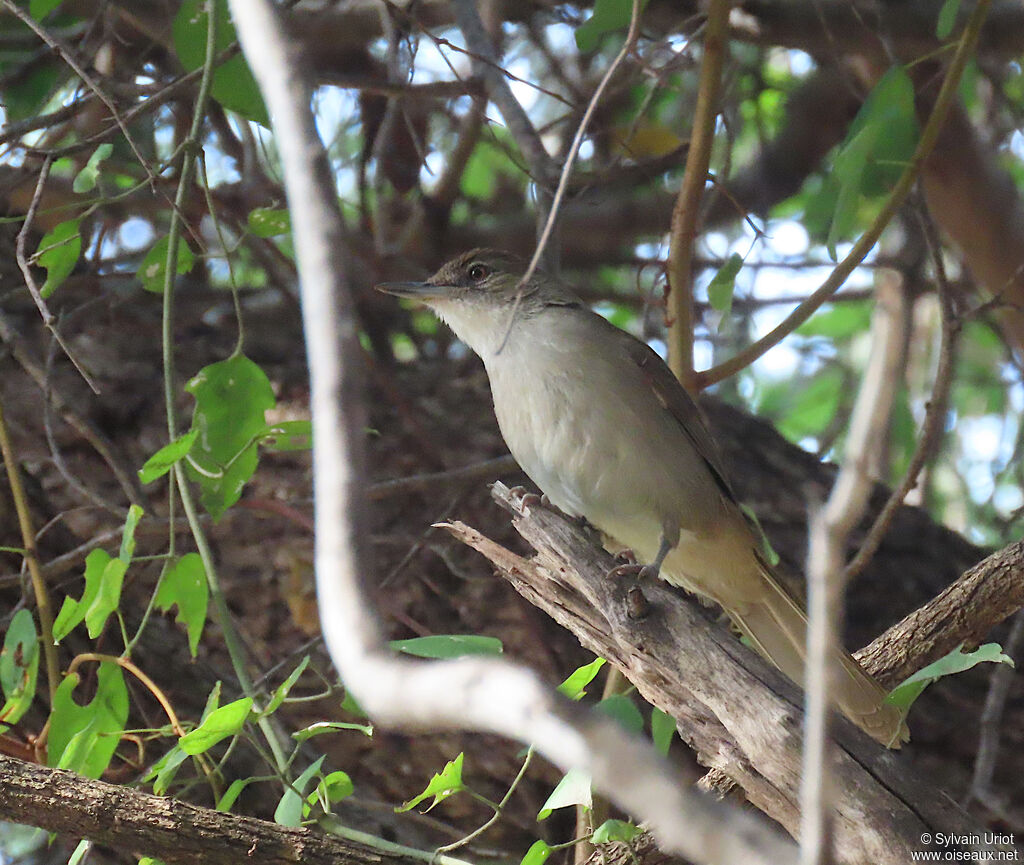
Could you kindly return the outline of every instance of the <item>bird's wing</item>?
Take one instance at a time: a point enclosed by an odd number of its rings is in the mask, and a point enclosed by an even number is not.
[[[611,328],[615,329],[629,358],[639,369],[643,378],[660,404],[671,414],[708,468],[725,497],[735,503],[737,499],[729,483],[718,448],[708,429],[702,413],[695,402],[659,356],[647,345],[602,319]]]

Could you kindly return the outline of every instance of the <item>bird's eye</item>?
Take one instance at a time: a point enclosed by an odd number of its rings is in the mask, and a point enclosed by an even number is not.
[[[475,282],[480,282],[490,274],[490,269],[485,265],[477,263],[472,265],[468,270],[468,274],[471,280]]]

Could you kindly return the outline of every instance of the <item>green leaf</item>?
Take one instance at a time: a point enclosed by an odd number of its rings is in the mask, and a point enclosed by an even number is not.
[[[81,253],[82,239],[79,232],[80,219],[73,219],[62,222],[56,226],[41,239],[35,257],[37,263],[47,271],[47,279],[40,290],[43,298],[49,298],[73,271]]]
[[[917,141],[919,130],[915,109],[913,85],[904,67],[896,66],[889,70],[878,82],[868,96],[851,125],[846,138],[835,158],[830,180],[839,184],[838,197],[827,241],[830,253],[835,260],[837,242],[849,235],[855,224],[859,205],[862,197],[887,193],[912,157]]]
[[[983,662],[1004,663],[1015,666],[1013,660],[1002,652],[1001,645],[994,643],[989,643],[981,646],[973,652],[963,654],[962,644],[943,657],[913,674],[898,685],[889,693],[886,700],[906,712],[925,689],[934,682],[943,677],[963,672]]]
[[[297,741],[302,742],[315,736],[335,732],[352,730],[361,732],[367,736],[373,736],[373,726],[346,722],[317,722],[291,734]]]
[[[333,804],[351,795],[354,791],[354,786],[348,774],[343,771],[335,771],[330,773],[321,780],[314,791],[307,798],[308,805],[313,805],[319,803],[323,811],[328,812]]]
[[[592,16],[575,30],[575,38],[578,49],[582,52],[587,53],[594,51],[605,34],[626,29],[630,23],[633,4],[632,0],[596,0]],[[641,0],[641,11],[647,6],[647,0]]]
[[[670,715],[657,707],[652,707],[651,716],[651,734],[654,747],[662,756],[666,756],[669,752],[670,747],[677,730],[676,720]]]
[[[592,779],[589,773],[581,769],[573,768],[566,773],[550,795],[538,813],[537,820],[544,820],[555,810],[559,808],[580,805],[588,809],[592,807]]]
[[[864,300],[838,303],[815,315],[798,327],[795,333],[808,337],[823,337],[833,340],[847,340],[853,336],[867,330],[870,325],[873,301]]]
[[[270,129],[269,117],[258,86],[243,56],[239,54],[214,68],[211,95],[224,107]],[[207,0],[184,0],[173,22],[172,29],[175,51],[186,70],[192,71],[204,65],[206,58],[207,32]],[[214,0],[216,20],[215,54],[219,54],[238,40],[226,0]]]
[[[268,426],[259,439],[259,444],[269,450],[277,452],[285,452],[309,450],[312,446],[312,421],[300,420],[282,422]]]
[[[832,178],[838,182],[839,188],[836,204],[826,243],[831,259],[837,260],[836,244],[851,233],[856,222],[861,197],[864,192],[864,174],[879,132],[877,125],[871,125],[861,130],[838,154],[833,167]]]
[[[62,78],[63,72],[63,63],[53,62],[42,62],[37,65],[31,64],[23,76],[17,76],[5,86],[3,104],[7,114],[6,120],[10,122],[25,119],[39,114],[56,89]]]
[[[821,370],[794,391],[792,384],[787,382],[785,386],[786,396],[777,426],[780,432],[792,441],[798,442],[804,437],[817,435],[824,431],[838,410],[844,390],[844,377],[841,369],[835,364]]]
[[[85,855],[92,848],[92,842],[87,839],[82,839],[78,844],[68,860],[67,865],[79,865]]]
[[[497,638],[479,635],[433,635],[423,637],[392,641],[390,645],[392,649],[417,657],[437,659],[448,659],[473,655],[500,655],[503,651],[502,641]]]
[[[119,558],[108,562],[101,573],[97,584],[95,596],[85,611],[84,619],[90,638],[95,639],[100,635],[107,620],[118,608],[123,581],[129,563]]]
[[[286,826],[297,827],[301,825],[305,791],[311,780],[319,771],[326,756],[321,756],[304,771],[283,794],[275,810],[274,819],[278,824]]]
[[[201,500],[216,522],[240,497],[243,487],[255,471],[258,462],[257,437],[266,429],[265,412],[276,405],[270,381],[259,367],[242,354],[204,367],[185,387],[196,401],[191,427],[200,433],[188,455],[187,473],[201,486]]]
[[[347,690],[341,704],[341,709],[357,716],[365,718],[368,717],[366,712],[362,708],[351,691]]]
[[[244,779],[235,779],[217,802],[215,810],[222,812],[229,812],[245,787],[257,779],[251,778],[246,778]]]
[[[109,157],[113,151],[113,145],[108,142],[99,145],[90,157],[86,164],[79,172],[73,181],[73,192],[78,193],[89,192],[97,186],[101,163]]]
[[[181,764],[191,756],[176,745],[154,764],[147,775],[145,780],[153,780],[153,790],[155,795],[164,795],[172,782]]]
[[[422,793],[400,806],[395,808],[396,812],[404,812],[410,810],[432,795],[434,799],[426,811],[430,811],[438,804],[455,793],[465,789],[462,776],[464,753],[460,753],[455,759],[447,763],[442,771],[433,775],[430,781]]]
[[[491,129],[494,141],[487,137],[478,142],[467,163],[460,180],[460,189],[465,197],[486,200],[490,200],[498,188],[500,179],[502,188],[511,187],[517,189],[522,188],[522,172],[513,160],[509,151],[498,145],[502,143],[512,145],[511,137],[500,128]]]
[[[77,601],[70,597],[65,597],[60,611],[54,623],[53,630],[54,641],[59,642],[89,615],[89,637],[95,638],[105,622],[106,616],[116,608],[117,602],[104,613],[111,597],[119,597],[120,586],[128,565],[120,559],[114,559],[101,548],[90,552],[86,558],[85,585],[81,599]],[[102,587],[104,600],[98,604]]]
[[[61,4],[65,0],[30,0],[29,7],[29,13],[34,20],[40,21]]]
[[[249,231],[257,237],[266,238],[286,234],[291,231],[291,225],[289,211],[285,208],[256,208],[248,213],[247,222]]]
[[[586,695],[586,686],[592,682],[606,662],[603,658],[597,657],[593,662],[578,668],[558,686],[558,691],[571,700],[577,701]]]
[[[144,513],[143,509],[139,506],[134,504],[129,507],[122,535],[122,540],[119,552],[119,559],[123,561],[126,565],[130,564],[133,557],[136,546],[135,537],[135,530]]]
[[[712,279],[708,286],[708,297],[712,308],[723,313],[727,317],[731,310],[736,278],[743,264],[742,258],[738,254],[733,253]]]
[[[157,294],[162,294],[165,286],[165,277],[167,269],[167,261],[169,238],[165,236],[156,241],[143,260],[137,272],[145,290]],[[196,259],[186,243],[182,241],[178,245],[178,250],[176,266],[176,274],[181,275],[190,272]]]
[[[235,701],[210,712],[196,729],[192,730],[180,739],[178,745],[186,754],[193,755],[204,753],[224,739],[236,735],[243,727],[251,712],[253,701],[247,697]]]
[[[201,556],[191,551],[167,566],[160,581],[154,604],[160,611],[167,612],[177,604],[178,611],[175,622],[186,625],[191,656],[196,657],[198,644],[207,617],[209,588]]]
[[[522,859],[520,865],[543,865],[549,857],[553,849],[544,840],[537,840],[531,846]]]
[[[60,684],[56,692],[50,717],[50,727],[47,745],[47,764],[75,771],[90,778],[99,778],[108,766],[118,745],[128,714],[128,694],[119,665],[102,661],[97,671],[95,696],[87,704],[79,705],[72,695],[80,680],[77,673],[69,674]]]
[[[168,473],[175,463],[184,458],[193,445],[199,433],[198,429],[193,429],[163,447],[148,459],[138,473],[140,481],[144,485],[150,483]]]
[[[270,701],[265,709],[260,713],[260,717],[265,717],[271,715],[282,705],[288,694],[308,665],[310,661],[310,656],[306,655],[286,679],[274,692]]]
[[[629,842],[639,835],[642,830],[630,822],[616,819],[608,819],[594,830],[591,839],[592,843],[599,844],[616,841],[623,842]]]
[[[595,710],[615,720],[628,731],[637,734],[642,732],[644,724],[642,715],[632,700],[624,694],[614,694],[602,700],[596,705]]]
[[[28,609],[22,608],[15,613],[6,632],[0,654],[0,685],[5,701],[0,711],[0,733],[21,719],[30,707],[35,694],[40,654],[40,647],[33,617]]]
[[[941,40],[947,40],[952,32],[957,19],[960,7],[960,0],[945,0],[940,10],[937,21],[936,30],[936,37]]]

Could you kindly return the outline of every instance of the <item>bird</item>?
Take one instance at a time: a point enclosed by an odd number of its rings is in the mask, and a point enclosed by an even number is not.
[[[571,517],[583,517],[619,548],[629,548],[645,565],[642,571],[720,605],[752,646],[798,685],[804,681],[807,617],[800,604],[782,585],[731,486],[715,442],[696,403],[653,349],[589,308],[567,284],[539,270],[524,281],[526,263],[517,255],[496,249],[473,249],[445,263],[435,274],[422,282],[390,282],[376,286],[381,292],[425,303],[484,362],[500,431],[515,460],[552,503]],[[835,646],[833,699],[848,718],[886,747],[897,747],[909,737],[901,710],[885,701],[886,692],[847,652]]]

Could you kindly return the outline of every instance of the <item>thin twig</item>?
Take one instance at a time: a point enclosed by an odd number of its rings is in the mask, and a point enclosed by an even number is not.
[[[640,0],[633,0],[630,23],[625,42],[603,75],[588,104],[572,142],[560,175],[559,181],[533,254],[523,275],[519,281],[516,297],[508,317],[508,325],[497,353],[502,351],[512,330],[525,287],[536,271],[556,226],[562,202],[571,176],[573,166],[577,157],[591,119],[601,97],[617,68],[633,48],[639,33]]]
[[[694,338],[693,281],[693,247],[700,216],[700,204],[707,179],[713,141],[718,100],[728,35],[728,23],[732,0],[710,0],[698,91],[689,150],[679,194],[672,212],[668,280],[669,364],[674,374],[688,390],[694,390],[693,342]]]
[[[72,407],[68,399],[49,383],[47,374],[24,346],[24,341],[17,329],[0,310],[0,340],[9,347],[11,355],[42,392],[47,393],[64,421],[77,432],[95,451],[110,469],[129,503],[144,505],[144,500],[136,474],[120,462],[108,438]]]
[[[953,301],[946,276],[937,233],[929,218],[921,210],[923,231],[934,263],[941,314],[941,336],[938,365],[920,436],[906,471],[898,486],[892,492],[867,534],[856,555],[848,564],[843,573],[843,584],[846,585],[868,565],[880,545],[896,512],[910,491],[916,485],[919,474],[932,453],[942,431],[954,369],[955,352],[960,330],[952,308]]]
[[[991,672],[988,692],[979,721],[979,740],[972,781],[964,803],[965,808],[974,800],[998,811],[1006,808],[993,791],[992,786],[999,750],[1002,721],[1007,699],[1017,671],[1007,664],[996,664]],[[1024,611],[1016,613],[1004,647],[1005,654],[1014,659],[1024,637]]]
[[[2,404],[0,404],[0,447],[22,538],[25,559],[31,578],[39,616],[40,636],[46,670],[50,701],[52,706],[60,680],[59,665],[53,634],[53,613],[49,592],[40,568],[35,534],[30,507],[21,478],[16,457],[5,419]]]
[[[205,118],[205,108],[212,86],[216,38],[216,16],[210,7],[207,11],[206,54],[190,127],[183,147],[182,162],[168,232],[168,243],[163,286],[162,345],[164,396],[169,442],[177,438],[176,385],[173,330],[174,314],[174,289],[184,207],[189,190],[195,179],[196,157]],[[245,653],[219,581],[216,564],[181,462],[173,467],[174,484],[169,485],[169,519],[174,520],[174,490],[180,496],[197,551],[202,561],[216,617],[236,676],[244,694],[251,698],[256,695],[248,669]],[[285,750],[268,718],[263,717],[257,722],[274,756],[277,770],[284,777],[287,760]],[[175,535],[173,531],[169,535],[169,548],[173,556]]]
[[[506,73],[499,63],[493,46],[484,28],[474,0],[454,0],[453,5],[457,24],[462,32],[471,56],[478,64],[488,95],[501,112],[510,133],[526,159],[531,174],[537,183],[543,185],[547,183],[553,168],[552,161],[531,121],[511,90]]]
[[[815,292],[773,330],[730,359],[717,366],[695,374],[698,389],[705,388],[733,375],[750,365],[802,324],[843,285],[849,276],[871,250],[910,192],[925,161],[933,150],[956,95],[958,85],[964,69],[973,52],[991,0],[978,0],[965,27],[957,49],[913,156],[870,228],[854,244],[849,253]]]
[[[0,0],[4,7],[18,18],[59,55],[107,107],[146,174],[152,189],[156,193],[156,178],[129,131],[115,104],[98,83],[78,62],[69,48],[42,27],[25,11],[19,7],[11,0]]]
[[[49,330],[60,347],[91,390],[98,395],[100,392],[94,381],[71,352],[60,334],[56,324],[56,319],[50,311],[32,272],[26,252],[27,237],[31,230],[43,193],[52,163],[52,158],[46,157],[42,164],[33,195],[22,226],[16,238],[16,259],[30,294],[39,312],[45,327]]]

